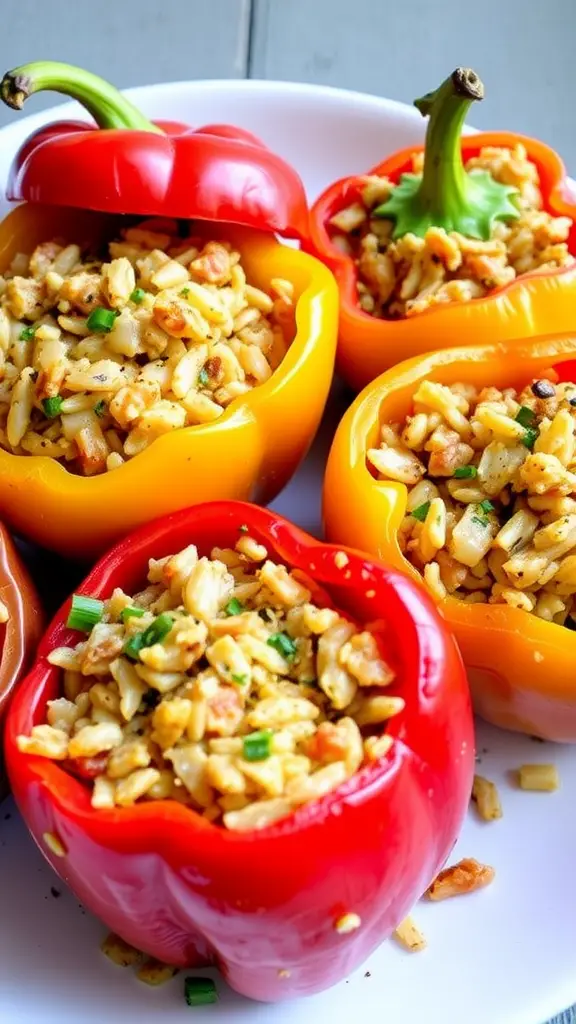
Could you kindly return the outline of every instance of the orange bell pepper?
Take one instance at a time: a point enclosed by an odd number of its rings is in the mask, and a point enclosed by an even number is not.
[[[287,483],[303,458],[319,425],[333,374],[337,324],[337,290],[330,272],[313,257],[277,242],[273,236],[244,227],[197,222],[199,235],[230,240],[240,252],[248,277],[257,287],[267,290],[273,277],[292,281],[296,293],[295,335],[282,363],[267,382],[234,400],[218,420],[178,430],[155,439],[147,449],[111,472],[89,478],[75,475],[49,457],[17,456],[0,449],[0,516],[20,533],[46,547],[83,560],[94,556],[134,527],[169,512],[212,499],[236,498],[264,504],[272,500]],[[104,240],[112,235],[116,221],[109,215],[26,203],[12,211],[0,225],[0,275],[17,252],[31,252],[38,243],[59,236],[78,242]]]
[[[381,423],[401,421],[410,410],[414,392],[425,378],[449,385],[462,381],[478,386],[523,387],[533,378],[576,380],[576,362],[562,371],[562,364],[576,359],[576,338],[558,335],[543,339],[517,342],[512,347],[496,344],[439,351],[407,361],[380,376],[360,394],[341,420],[329,455],[324,484],[323,511],[327,539],[363,550],[421,581],[421,576],[400,550],[397,533],[405,513],[407,490],[404,484],[374,479],[367,466],[366,451],[377,443]],[[486,720],[501,727],[561,742],[576,742],[576,684],[573,677],[576,658],[576,632],[505,604],[467,604],[449,595],[439,606],[453,629],[468,671],[475,709]]]
[[[505,341],[572,330],[575,323],[576,293],[576,265],[540,273],[526,274],[482,298],[434,306],[412,317],[396,320],[383,320],[361,310],[357,297],[358,272],[353,258],[339,250],[330,238],[329,222],[338,211],[359,200],[365,174],[336,181],[319,196],[311,211],[311,251],[331,267],[340,290],[340,315],[337,369],[351,387],[358,391],[381,373],[406,358],[432,350],[463,344],[481,344],[484,340]],[[431,224],[478,238],[487,238],[492,221],[512,216],[504,185],[501,194],[492,195],[493,182],[479,182],[464,173],[463,163],[486,147],[514,147],[521,143],[538,170],[545,209],[555,216],[567,216],[576,221],[576,205],[561,158],[542,142],[509,132],[484,132],[459,139],[463,121],[472,101],[483,97],[476,89],[478,77],[462,68],[457,71],[473,76],[474,88],[458,95],[453,83],[456,73],[438,90],[414,104],[425,114],[430,114],[426,146],[410,147],[395,153],[366,173],[386,177],[397,183],[404,174],[406,178],[395,192],[403,195],[384,204],[378,215],[395,218],[400,234],[411,230],[420,235]],[[429,155],[430,179],[409,180],[414,155],[424,152]],[[576,255],[576,222],[568,239],[569,252]],[[447,102],[434,109],[434,102],[442,100]],[[479,186],[487,189],[484,195],[478,193]],[[452,81],[452,94],[445,93]]]
[[[0,739],[3,731],[5,717],[12,698],[30,662],[34,656],[43,631],[44,617],[41,602],[31,578],[5,526],[0,521],[0,597],[7,611],[7,621],[0,625]],[[3,752],[0,746],[0,802],[7,795],[9,786],[3,759]]]

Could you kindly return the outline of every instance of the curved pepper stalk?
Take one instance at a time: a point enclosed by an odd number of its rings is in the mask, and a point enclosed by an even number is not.
[[[183,966],[217,963],[233,989],[256,1000],[275,1001],[320,991],[336,983],[362,963],[404,917],[444,863],[456,839],[469,800],[474,762],[473,725],[464,671],[452,637],[424,591],[404,576],[359,554],[318,542],[275,514],[255,506],[229,502],[198,506],[147,526],[118,545],[91,572],[79,592],[102,598],[119,585],[130,594],[145,578],[149,557],[160,558],[193,542],[205,554],[215,545],[233,545],[244,526],[279,560],[311,577],[341,610],[374,632],[398,674],[390,690],[405,697],[406,709],[389,723],[394,742],[389,753],[348,780],[339,790],[296,811],[291,817],[255,833],[234,833],[206,821],[178,802],[145,802],[130,808],[94,811],[88,789],[53,762],[19,753],[16,738],[44,719],[46,702],[58,695],[58,672],[46,660],[50,650],[73,639],[66,622],[70,601],[60,610],[39,648],[38,659],[12,706],[7,725],[6,748],[11,780],[18,805],[41,851],[81,901],[126,940],[161,960]],[[334,925],[344,913],[358,914],[360,926],[345,936]]]
[[[469,238],[487,240],[491,237],[496,221],[518,219],[519,210],[512,200],[519,193],[515,187],[498,183],[486,170],[465,171],[461,151],[461,133],[468,110],[473,102],[482,100],[484,93],[483,83],[472,69],[457,68],[437,90],[418,100],[414,104],[421,113],[429,118],[424,151],[424,167],[422,175],[404,173],[389,199],[374,210],[374,216],[395,220],[394,238],[402,237],[410,232],[423,238],[430,227],[442,227],[448,232],[455,231]]]
[[[7,193],[10,200],[35,202],[115,213],[208,220],[240,224],[291,238],[304,238],[308,233],[308,207],[303,183],[294,169],[249,132],[227,125],[210,125],[197,129],[173,122],[151,122],[108,82],[82,69],[57,62],[45,61],[27,64],[5,74],[0,85],[0,99],[19,111],[30,96],[45,90],[60,92],[79,101],[93,117],[96,126],[79,122],[56,122],[43,127],[27,139],[14,159],[10,172]]]
[[[449,385],[459,380],[477,387],[520,388],[538,377],[576,381],[576,340],[573,334],[519,341],[509,346],[494,344],[447,349],[409,360],[380,376],[359,395],[340,422],[328,459],[324,484],[323,511],[326,534],[333,543],[354,544],[421,583],[421,576],[400,550],[398,534],[406,509],[407,490],[404,484],[375,479],[367,467],[366,454],[383,422],[397,422],[411,410],[413,395],[426,378]],[[475,710],[485,719],[500,727],[555,741],[576,743],[576,686],[573,675],[576,658],[576,632],[505,604],[468,604],[450,596],[440,603],[440,610],[454,632],[468,671]]]

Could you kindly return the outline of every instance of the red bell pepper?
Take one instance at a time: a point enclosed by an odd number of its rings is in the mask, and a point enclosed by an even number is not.
[[[388,724],[394,742],[389,753],[348,780],[339,790],[257,833],[232,832],[209,822],[177,802],[144,802],[127,809],[93,810],[88,788],[53,761],[19,753],[16,740],[45,718],[46,701],[59,693],[58,673],[46,660],[50,650],[77,638],[66,626],[70,601],[59,611],[40,646],[38,659],[14,701],[7,721],[6,754],[13,790],[22,813],[40,849],[78,898],[126,941],[165,962],[183,966],[217,963],[233,988],[254,1000],[271,1001],[322,991],[358,967],[400,922],[445,862],[456,839],[469,799],[474,765],[473,727],[467,686],[456,644],[426,594],[405,576],[352,551],[321,543],[270,511],[235,501],[193,507],[144,527],[118,545],[98,563],[79,591],[102,599],[117,586],[132,594],[145,577],[149,557],[159,558],[194,542],[204,554],[214,545],[234,545],[241,525],[267,546],[271,556],[313,578],[344,613],[365,624],[377,636],[398,676],[390,690],[405,697],[407,708]],[[360,927],[341,935],[334,925],[345,914],[358,914]]]
[[[19,110],[30,95],[48,89],[69,95],[84,105],[97,125],[79,122],[56,122],[43,127],[23,144],[13,163],[7,190],[9,199],[96,210],[113,213],[198,219],[240,224],[292,238],[304,238],[308,228],[308,210],[304,187],[296,171],[252,134],[229,125],[210,125],[197,129],[173,122],[152,123],[110,84],[88,71],[50,61],[26,64],[5,74],[0,86],[0,97],[12,108]]]

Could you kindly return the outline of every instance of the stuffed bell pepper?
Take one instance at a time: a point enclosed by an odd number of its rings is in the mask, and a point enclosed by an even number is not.
[[[5,718],[8,706],[17,685],[36,653],[36,647],[43,630],[43,617],[40,601],[27,571],[5,527],[0,524],[0,743],[2,739]],[[1,748],[0,751],[0,800],[7,794],[8,786]]]
[[[358,397],[339,427],[328,461],[324,493],[324,514],[328,538],[343,544],[352,543],[424,582],[455,633],[467,668],[477,712],[496,725],[556,741],[576,742],[576,686],[573,669],[576,644],[576,339],[555,335],[548,339],[447,350],[411,360],[382,375]]]
[[[25,201],[0,224],[0,514],[21,533],[64,554],[87,559],[134,526],[169,511],[211,498],[236,497],[268,502],[283,488],[304,455],[320,421],[333,371],[338,293],[330,273],[317,260],[277,241],[276,234],[299,238],[306,232],[307,210],[304,188],[295,171],[247,132],[219,124],[194,131],[179,123],[152,124],[109,84],[79,69],[48,62],[28,65],[6,75],[0,88],[3,100],[18,109],[32,93],[49,88],[78,98],[93,116],[96,125],[60,122],[42,128],[24,144],[13,165],[8,198]]]
[[[505,132],[460,136],[471,103],[483,99],[483,84],[473,70],[458,68],[438,89],[414,103],[428,121],[425,146],[398,151],[368,173],[334,183],[318,198],[311,215],[312,250],[332,268],[339,284],[341,302],[338,365],[343,376],[357,391],[395,363],[426,351],[455,345],[502,341],[573,329],[576,298],[576,206],[560,158],[542,142]]]
[[[261,1001],[274,1001],[325,990],[356,967],[392,932],[443,865],[455,841],[470,796],[474,759],[473,723],[463,666],[452,637],[429,597],[406,576],[354,552],[319,542],[268,510],[236,501],[195,506],[143,527],[104,557],[54,620],[8,718],[7,759],[16,800],[41,851],[86,906],[130,944],[167,963],[182,966],[217,964],[235,990]]]

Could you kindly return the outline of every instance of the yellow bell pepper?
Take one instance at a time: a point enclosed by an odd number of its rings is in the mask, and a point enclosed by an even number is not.
[[[198,235],[229,240],[239,251],[250,282],[267,291],[273,278],[283,278],[293,283],[296,306],[296,333],[280,366],[266,382],[234,400],[216,421],[176,430],[153,441],[148,448],[113,471],[90,477],[75,476],[56,460],[43,456],[19,456],[0,449],[0,517],[16,531],[46,547],[83,560],[95,556],[137,525],[187,506],[214,499],[240,499],[265,504],[272,500],[291,478],[308,449],[319,424],[332,378],[336,341],[338,297],[336,285],[329,271],[313,257],[279,243],[272,235],[233,225],[199,224]],[[78,242],[103,241],[112,235],[115,221],[110,215],[26,203],[12,211],[0,225],[0,275],[18,252],[30,252],[41,242],[59,236]]]
[[[556,366],[561,380],[576,380],[576,338],[558,335],[545,339],[444,350],[408,360],[377,378],[360,394],[341,420],[329,456],[324,483],[323,510],[326,537],[333,542],[363,550],[421,582],[419,571],[402,555],[397,534],[406,511],[407,487],[403,484],[374,478],[367,466],[366,450],[378,446],[380,425],[402,421],[411,408],[412,397],[422,381],[430,379],[448,385],[460,382],[499,388],[523,387],[532,379],[548,375],[553,380]],[[440,602],[440,609],[454,630],[468,673],[475,708],[482,717],[498,726],[562,742],[576,742],[576,684],[573,677],[576,658],[576,632],[506,604],[468,604],[450,595]]]

